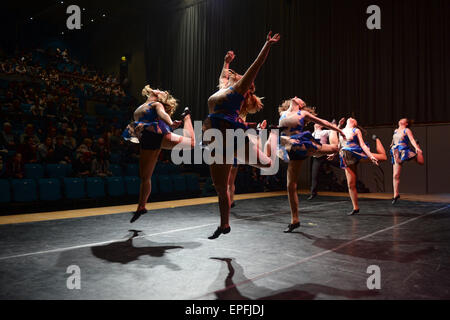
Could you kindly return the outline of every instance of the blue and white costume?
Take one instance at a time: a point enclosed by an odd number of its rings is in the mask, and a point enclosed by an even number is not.
[[[398,155],[398,159],[402,161],[402,162],[407,161],[413,160],[417,157],[417,153],[413,151],[412,152],[410,140],[407,134],[407,129],[403,130],[405,131],[396,130],[393,137],[393,145],[391,148],[390,153],[391,157],[391,161],[393,165],[396,163],[395,157],[396,153]]]

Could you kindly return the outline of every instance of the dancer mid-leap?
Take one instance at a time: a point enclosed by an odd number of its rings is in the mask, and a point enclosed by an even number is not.
[[[174,113],[178,105],[177,100],[166,91],[156,90],[147,85],[142,91],[142,95],[147,97],[147,101],[136,110],[134,114],[134,122],[128,126],[123,135],[125,139],[134,143],[140,143],[140,173],[141,183],[138,209],[131,221],[133,223],[143,214],[147,213],[146,204],[151,193],[151,178],[159,157],[161,150],[171,150],[177,147],[183,149],[192,149],[195,145],[195,137],[190,115],[190,110],[186,108],[182,116],[184,123],[183,137],[175,134],[171,131],[181,126],[182,121],[172,121],[171,117]]]
[[[399,191],[401,171],[404,163],[408,161],[415,160],[420,166],[425,164],[423,153],[419,145],[415,139],[410,127],[411,120],[405,118],[400,120],[398,124],[399,125],[398,129],[394,132],[393,140],[390,151],[391,158],[394,169],[393,172],[393,177],[394,197],[392,201],[393,206],[400,198],[400,191]],[[415,152],[411,149],[411,145],[415,148]]]
[[[208,101],[208,105],[210,113],[208,120],[209,124],[205,129],[212,128],[217,129],[221,131],[223,135],[223,142],[226,146],[226,129],[247,129],[248,125],[241,118],[243,108],[248,111],[260,109],[262,105],[261,100],[255,96],[255,89],[254,82],[260,69],[266,60],[272,46],[280,40],[279,33],[272,37],[272,33],[270,32],[264,47],[255,61],[246,72],[243,76],[236,73],[225,67],[227,73],[226,76],[222,76],[220,90],[210,97]],[[211,174],[215,188],[218,194],[221,219],[220,226],[209,239],[217,239],[220,235],[230,233],[229,216],[231,204],[228,185],[232,164],[227,164],[223,161],[224,164],[215,163],[210,166]],[[235,157],[238,157],[238,148],[244,148],[248,151],[245,159],[238,159],[240,163],[249,163],[249,153],[256,154],[258,163],[252,165],[257,167],[264,168],[270,167],[272,163],[269,155],[261,150],[258,141],[253,141],[249,138],[243,146],[235,146]],[[226,64],[232,61],[231,57],[228,54],[225,63]],[[226,156],[224,152],[223,160]]]

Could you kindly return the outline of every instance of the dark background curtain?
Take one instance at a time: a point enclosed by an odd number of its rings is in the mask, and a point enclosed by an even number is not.
[[[265,109],[248,120],[268,119],[272,123],[278,123],[277,106],[285,99],[298,96],[317,109],[320,116],[329,120],[351,115],[356,116],[362,126],[392,124],[405,116],[420,122],[449,122],[450,82],[449,50],[450,40],[450,0],[419,1],[415,0],[315,0],[206,0],[201,1],[186,1],[185,8],[178,4],[153,13],[148,21],[146,40],[146,55],[147,80],[153,86],[171,91],[180,101],[181,107],[188,106],[192,108],[195,120],[203,120],[207,115],[207,98],[216,91],[225,53],[233,49],[238,57],[231,67],[242,75],[255,59],[263,45],[268,31],[280,32],[282,36],[281,42],[274,46],[256,81],[257,95],[264,97]],[[366,12],[368,5],[377,4],[381,8],[382,30],[367,30],[366,23],[369,16]]]

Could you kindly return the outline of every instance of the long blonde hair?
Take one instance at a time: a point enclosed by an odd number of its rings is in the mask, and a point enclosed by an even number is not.
[[[255,95],[255,91],[256,89],[254,85],[251,87],[244,96],[244,102],[241,108],[241,110],[240,114],[245,117],[249,114],[254,114],[261,111],[265,105],[262,103],[262,99],[265,99],[259,97]]]
[[[290,108],[292,99],[290,99],[282,102],[278,109],[280,114],[287,111]],[[306,102],[305,105],[302,107],[300,107],[300,110],[302,110],[306,111],[310,113],[314,116],[317,116],[316,108],[311,107],[306,105]]]
[[[157,102],[158,102],[164,105],[165,111],[171,116],[174,114],[178,106],[178,100],[171,95],[168,91],[166,91],[162,94],[157,95]],[[148,85],[146,85],[142,91],[143,96],[148,98],[152,94],[154,90]]]

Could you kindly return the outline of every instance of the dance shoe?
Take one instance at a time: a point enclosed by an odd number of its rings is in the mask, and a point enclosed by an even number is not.
[[[214,233],[213,235],[207,239],[214,240],[218,238],[223,234],[225,235],[230,233],[231,231],[231,227],[225,228],[218,227],[218,228]]]
[[[191,115],[191,112],[189,108],[187,107],[186,107],[183,112],[181,116],[183,120],[186,116]]]
[[[400,200],[400,196],[398,196],[392,199],[392,205],[398,204],[396,203]]]
[[[142,215],[147,213],[148,211],[146,209],[143,209],[136,211],[133,216],[133,217],[130,222],[131,223],[133,223],[137,221]]]
[[[360,213],[360,212],[359,208],[358,210],[354,210],[346,215],[350,216],[353,216]]]
[[[299,228],[300,228],[301,224],[300,221],[299,223],[293,224],[289,224],[288,229],[285,230],[284,233],[291,233],[295,230]]]
[[[311,201],[317,197],[317,194],[311,194],[307,200],[307,201]]]

